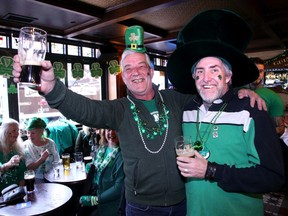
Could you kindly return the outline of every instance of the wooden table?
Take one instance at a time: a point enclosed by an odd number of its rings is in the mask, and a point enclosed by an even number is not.
[[[42,215],[46,215],[50,214],[53,215],[71,199],[72,195],[72,190],[68,187],[64,185],[60,184],[52,183],[41,183],[39,184],[35,184],[35,190],[32,194],[28,194],[24,197],[26,201],[31,201],[31,206],[26,208],[16,209],[16,205],[12,205],[0,208],[0,215],[15,216]]]
[[[44,176],[45,180],[49,182],[60,183],[68,185],[82,183],[85,181],[86,177],[86,173],[84,167],[84,162],[83,164],[83,168],[76,168],[76,163],[71,163],[70,166],[70,170],[64,170],[63,166],[60,166],[60,175],[55,177],[53,169],[44,174]]]

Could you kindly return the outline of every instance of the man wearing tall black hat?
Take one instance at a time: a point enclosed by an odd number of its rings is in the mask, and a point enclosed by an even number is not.
[[[211,215],[215,216],[230,215],[248,216],[263,215],[263,203],[261,193],[279,190],[284,183],[283,160],[278,138],[267,112],[250,107],[249,100],[240,100],[233,92],[231,87],[243,86],[258,77],[258,68],[243,53],[252,35],[250,28],[242,18],[232,12],[224,10],[210,10],[199,14],[186,25],[180,32],[178,38],[178,47],[168,60],[168,73],[170,80],[175,87],[184,91],[198,91],[199,97],[184,109],[182,126],[184,135],[192,138],[196,147],[195,158],[177,157],[177,165],[182,175],[187,178],[186,187],[187,209],[187,215]]]

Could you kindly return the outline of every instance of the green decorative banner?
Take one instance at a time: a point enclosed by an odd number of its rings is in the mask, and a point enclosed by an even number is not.
[[[54,62],[53,64],[54,74],[56,78],[60,78],[61,79],[65,78],[66,75],[66,71],[62,62]]]
[[[111,60],[110,62],[109,60],[109,65],[108,70],[110,74],[115,75],[116,75],[121,72],[120,67],[120,66],[117,60]]]
[[[73,66],[72,73],[72,77],[76,79],[77,80],[78,80],[84,77],[84,71],[81,63],[74,63]]]
[[[90,72],[91,70],[91,76],[97,78],[102,76],[103,74],[103,70],[100,65],[100,63],[96,62],[97,63],[92,63],[90,69],[91,67]]]
[[[12,73],[13,67],[13,58],[8,56],[2,56],[0,59],[0,75],[3,75],[4,78],[8,78],[13,77]]]
[[[17,94],[17,88],[15,84],[11,83],[8,88],[8,94]]]

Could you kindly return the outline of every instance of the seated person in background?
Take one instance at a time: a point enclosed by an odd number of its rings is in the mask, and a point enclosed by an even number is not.
[[[76,141],[75,148],[75,152],[83,152],[83,156],[89,156],[91,155],[91,151],[93,152],[99,147],[100,133],[99,135],[100,130],[95,128],[91,128],[84,125],[83,124],[82,130],[79,131]]]
[[[95,159],[94,164],[96,168],[94,177],[90,196],[80,196],[80,202],[82,206],[93,206],[96,208],[90,208],[93,216],[97,210],[99,213],[99,215],[117,215],[118,210],[120,202],[121,191],[124,181],[123,161],[120,150],[118,138],[115,131],[109,129],[105,129],[105,137],[108,142],[101,146],[98,151]],[[89,172],[90,164],[87,164],[86,171]],[[87,215],[91,215],[91,211],[90,214],[84,214]]]
[[[263,98],[266,104],[269,115],[272,119],[275,125],[276,131],[279,136],[279,137],[283,134],[285,129],[284,122],[284,105],[281,97],[277,93],[272,90],[268,88],[263,86],[263,81],[265,73],[264,66],[264,62],[262,59],[258,58],[252,58],[250,59],[254,62],[257,67],[259,71],[259,76],[257,80],[250,84],[250,88],[256,92],[259,96]]]
[[[70,157],[73,157],[73,153],[75,152],[74,147],[75,149],[75,144],[78,134],[78,130],[76,126],[68,121],[68,120],[63,119],[59,119],[55,121],[53,121],[48,123],[47,128],[46,126],[47,137],[53,140],[56,144],[57,149],[60,156],[63,153],[70,153]]]
[[[25,185],[24,178],[24,172],[26,168],[23,158],[24,152],[22,141],[19,135],[19,124],[16,120],[12,119],[7,119],[9,120],[4,120],[0,128],[0,191],[6,187],[10,185],[15,183],[19,185]]]
[[[50,139],[45,137],[44,133],[46,126],[45,121],[40,118],[35,117],[30,119],[26,129],[27,131],[28,139],[24,142],[25,148],[25,156],[26,164],[27,168],[31,170],[35,170],[35,177],[38,179],[43,179],[43,174],[47,171],[52,168],[52,161],[59,161],[60,159],[58,152],[56,148],[56,145],[54,141]]]

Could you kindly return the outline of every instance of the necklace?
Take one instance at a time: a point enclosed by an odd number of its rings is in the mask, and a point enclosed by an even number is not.
[[[148,127],[146,122],[139,117],[140,110],[136,107],[135,103],[131,100],[129,96],[127,96],[127,98],[130,102],[130,108],[132,112],[133,117],[137,124],[139,133],[143,144],[146,150],[152,154],[156,154],[160,152],[163,148],[165,144],[167,137],[168,133],[169,123],[168,121],[169,117],[168,115],[169,111],[166,107],[164,103],[164,101],[160,92],[158,91],[161,101],[161,105],[163,109],[163,113],[160,114],[160,111],[159,114],[159,120],[156,127],[152,127],[152,128]],[[145,141],[143,136],[146,134],[146,138],[152,140],[157,136],[162,136],[164,132],[165,130],[165,136],[163,140],[162,144],[158,150],[157,151],[153,151],[148,148]]]
[[[215,123],[218,118],[226,107],[228,103],[224,103],[221,107],[220,109],[215,115],[210,122],[202,136],[201,137],[200,130],[199,113],[199,109],[198,107],[197,114],[197,119],[196,128],[197,132],[196,141],[194,144],[194,149],[198,151],[205,159],[209,158],[210,154],[210,152],[206,145],[205,145],[209,138],[209,134],[210,134]],[[219,135],[215,136],[216,137]],[[217,128],[218,130],[218,127]]]

